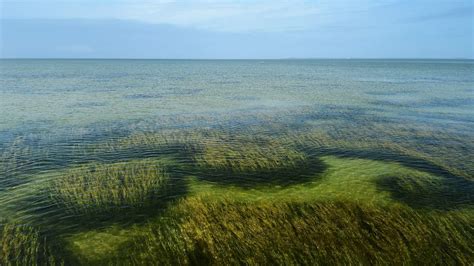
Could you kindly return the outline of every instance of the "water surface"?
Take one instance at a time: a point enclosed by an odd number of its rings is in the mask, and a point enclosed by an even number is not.
[[[106,241],[97,234],[107,232],[108,239],[134,233],[127,228],[152,221],[177,202],[197,195],[216,200],[291,202],[347,201],[382,206],[400,204],[414,210],[471,213],[474,205],[474,160],[471,154],[474,147],[474,62],[470,60],[0,60],[0,218],[5,221],[31,225],[43,235],[66,242],[68,257],[91,262],[112,250],[91,241]],[[57,182],[77,169],[88,169],[94,165],[128,164],[143,160],[147,163],[162,166],[169,179],[165,191],[155,191],[152,205],[147,198],[137,197],[133,204],[122,198],[117,204],[107,201],[116,210],[108,212],[105,205],[84,203],[88,212],[80,211],[75,198],[58,197]],[[96,244],[103,253],[84,248]],[[61,183],[74,188],[80,184]]]

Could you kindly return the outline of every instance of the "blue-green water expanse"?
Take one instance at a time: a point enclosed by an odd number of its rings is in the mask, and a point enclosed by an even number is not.
[[[468,60],[156,60],[4,60],[0,65],[0,265],[107,264],[295,264],[348,263],[469,264],[474,261],[474,89],[474,60]]]

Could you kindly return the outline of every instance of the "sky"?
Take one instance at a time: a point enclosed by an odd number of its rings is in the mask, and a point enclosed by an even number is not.
[[[192,58],[201,59],[228,58],[244,59],[249,58],[467,58],[474,58],[474,0],[295,0],[291,1],[277,0],[63,0],[0,0],[0,58]]]

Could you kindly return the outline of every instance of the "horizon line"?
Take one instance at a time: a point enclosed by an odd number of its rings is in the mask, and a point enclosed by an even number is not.
[[[122,57],[89,57],[91,58],[83,57],[16,57],[0,57],[0,60],[204,60],[271,60],[474,60],[474,57],[468,58],[470,57],[292,57],[270,58],[156,58]]]

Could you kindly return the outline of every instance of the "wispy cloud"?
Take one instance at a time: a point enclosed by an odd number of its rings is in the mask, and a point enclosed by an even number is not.
[[[432,20],[472,16],[472,0],[387,0],[383,1],[373,0],[227,0],[0,0],[0,5],[2,9],[1,16],[5,18],[91,19],[108,19],[131,20],[153,24],[164,24],[223,32],[263,32],[316,31],[320,29],[333,27],[351,29],[355,28],[384,27],[389,24],[412,22],[420,22]]]
[[[289,1],[281,0],[153,0],[0,0],[2,12],[0,23],[0,57],[27,57],[172,58],[271,58],[294,57],[395,57],[472,58],[473,29],[472,24],[473,15],[465,10],[472,10],[472,0],[388,0],[384,1],[368,0],[316,0],[312,1],[298,0]]]
[[[372,6],[376,1],[370,0],[356,1],[336,1],[322,0],[318,1],[296,0],[256,0],[252,1],[248,0],[148,0],[99,0],[95,1],[87,0],[80,1],[76,0],[65,1],[61,0],[0,0],[4,7],[4,16],[10,18],[49,18],[68,19],[72,18],[95,19],[111,19],[134,20],[148,23],[161,24],[166,24],[218,31],[236,32],[249,31],[265,31],[269,32],[295,30],[303,30],[318,25],[322,25],[338,20],[338,16]]]
[[[474,15],[473,12],[474,10],[472,6],[466,6],[462,7],[458,7],[450,9],[445,11],[437,12],[433,14],[427,14],[410,18],[410,19],[407,20],[410,22],[421,22],[433,20],[446,19],[458,18],[471,17]]]

